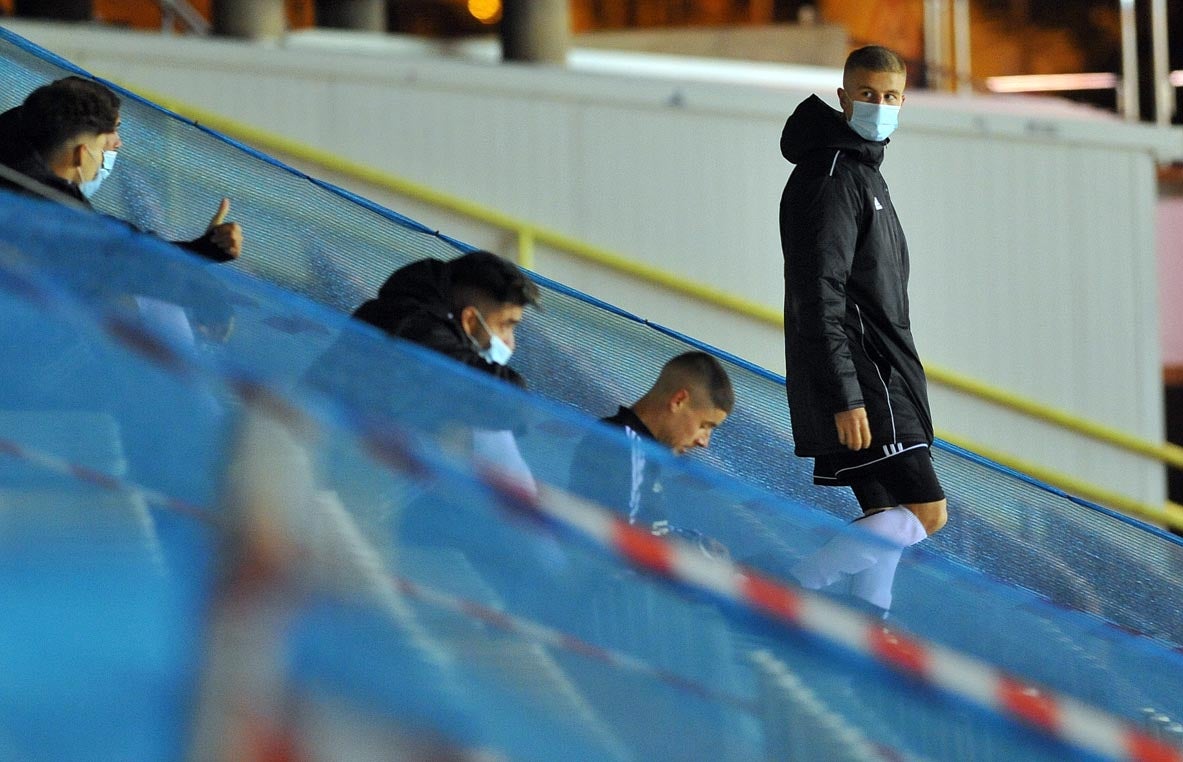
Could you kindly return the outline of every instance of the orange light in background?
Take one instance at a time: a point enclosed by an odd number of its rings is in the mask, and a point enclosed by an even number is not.
[[[482,23],[487,24],[493,24],[500,20],[502,9],[502,4],[500,0],[468,0],[467,6],[469,11],[472,16]]]

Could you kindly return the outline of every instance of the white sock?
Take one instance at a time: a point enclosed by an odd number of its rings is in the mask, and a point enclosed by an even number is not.
[[[892,593],[895,573],[902,554],[902,549],[886,551],[879,562],[851,576],[849,591],[850,595],[860,598],[883,610],[890,610],[893,598]]]
[[[856,520],[811,556],[796,564],[791,572],[805,588],[822,589],[847,576],[860,575],[851,579],[851,593],[883,608],[890,608],[892,582],[903,549],[926,538],[927,534],[916,516],[904,507],[887,510]],[[873,534],[891,544],[867,540],[866,533]],[[887,600],[888,606],[881,606],[881,600]]]

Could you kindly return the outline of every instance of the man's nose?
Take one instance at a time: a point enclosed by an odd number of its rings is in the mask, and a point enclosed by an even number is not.
[[[117,151],[121,148],[122,144],[121,136],[116,132],[111,140],[108,141],[108,145],[106,150],[113,151]]]

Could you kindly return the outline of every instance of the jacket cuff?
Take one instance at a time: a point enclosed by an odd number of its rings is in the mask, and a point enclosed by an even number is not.
[[[178,246],[205,259],[215,262],[222,263],[232,261],[234,258],[212,242],[212,233],[208,232],[201,237],[192,241],[176,242]]]

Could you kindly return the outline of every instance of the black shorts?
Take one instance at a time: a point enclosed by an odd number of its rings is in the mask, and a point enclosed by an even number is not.
[[[898,505],[935,502],[946,498],[933,467],[930,447],[923,443],[910,444],[897,443],[885,447],[820,456],[815,459],[814,484],[826,486],[850,486],[863,511],[894,507]]]

